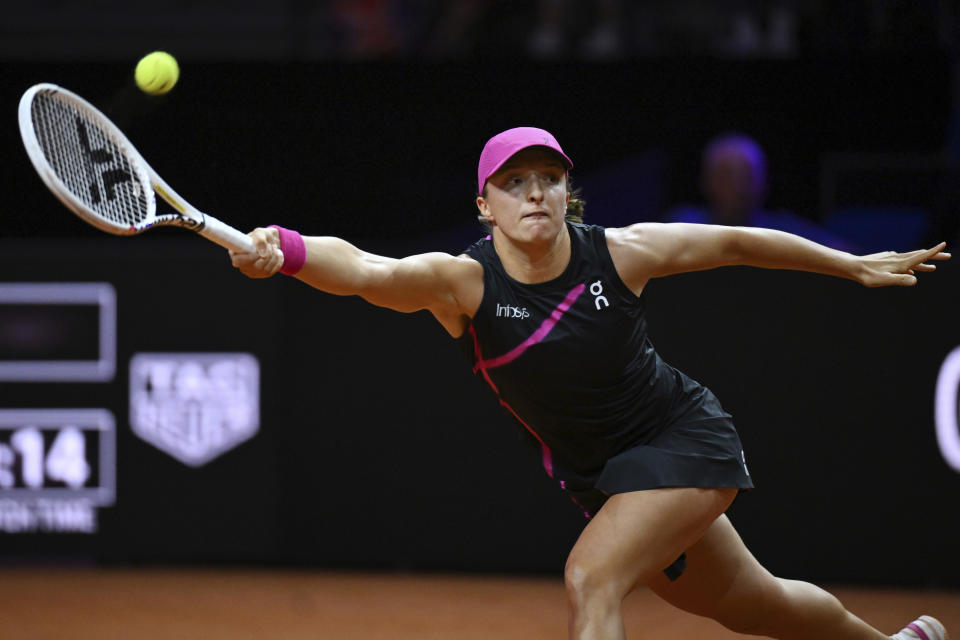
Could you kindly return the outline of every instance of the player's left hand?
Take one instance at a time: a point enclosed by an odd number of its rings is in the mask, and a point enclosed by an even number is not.
[[[930,249],[920,250],[904,253],[890,251],[872,254],[860,257],[861,267],[859,281],[866,286],[870,287],[889,286],[913,286],[917,283],[916,272],[931,272],[936,270],[936,266],[928,261],[941,261],[950,259],[951,254],[943,251],[946,246],[946,242],[942,242]]]

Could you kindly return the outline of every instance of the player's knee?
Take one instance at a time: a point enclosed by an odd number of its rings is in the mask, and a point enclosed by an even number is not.
[[[613,593],[613,582],[607,572],[591,562],[570,558],[567,562],[564,575],[567,595],[571,604],[576,607],[607,600],[615,600],[617,595]]]
[[[567,560],[564,573],[564,579],[566,591],[571,602],[575,602],[582,599],[582,595],[587,591],[592,580],[590,569],[585,565],[571,558]]]

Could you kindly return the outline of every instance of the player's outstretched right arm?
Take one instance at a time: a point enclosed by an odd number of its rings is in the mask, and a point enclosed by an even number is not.
[[[472,259],[455,257],[445,253],[428,253],[397,259],[367,253],[338,237],[302,237],[306,254],[301,268],[293,276],[314,287],[334,295],[357,295],[376,305],[402,312],[412,312],[425,309],[430,310],[451,333],[457,334],[461,319],[470,317],[479,305],[482,288],[482,267]],[[259,278],[272,276],[283,267],[284,259],[279,231],[274,228],[258,228],[249,234],[254,243],[256,253],[230,252],[232,264],[248,277]]]

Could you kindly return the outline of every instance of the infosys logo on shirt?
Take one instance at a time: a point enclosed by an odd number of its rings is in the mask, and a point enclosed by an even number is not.
[[[526,308],[508,305],[501,305],[497,303],[496,317],[525,319],[531,316]]]

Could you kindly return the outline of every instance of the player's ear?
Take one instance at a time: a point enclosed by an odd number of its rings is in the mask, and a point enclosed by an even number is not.
[[[480,215],[490,223],[493,224],[494,222],[493,217],[490,211],[488,204],[483,196],[479,196],[476,198],[476,202]]]

